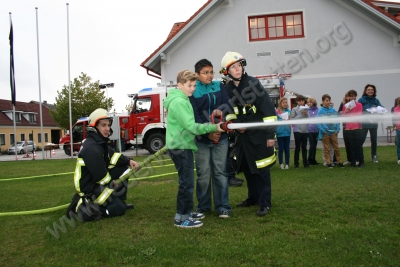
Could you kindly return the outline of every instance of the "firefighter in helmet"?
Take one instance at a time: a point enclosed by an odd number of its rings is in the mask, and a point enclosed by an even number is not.
[[[271,210],[271,187],[270,168],[276,161],[274,144],[276,126],[268,126],[268,122],[277,120],[275,109],[267,92],[257,79],[248,75],[245,70],[246,60],[242,55],[236,52],[227,52],[221,61],[221,68],[220,73],[228,77],[229,81],[226,83],[225,88],[231,99],[233,108],[231,114],[226,114],[226,120],[230,120],[237,123],[265,123],[264,126],[257,128],[244,128],[238,129],[235,142],[235,156],[236,154],[238,172],[244,172],[247,181],[248,193],[248,197],[236,206],[239,207],[247,207],[259,205],[257,216],[265,216]]]
[[[76,214],[85,221],[95,220],[104,217],[120,216],[124,214],[127,209],[134,209],[133,204],[126,204],[127,182],[125,181],[117,186],[114,181],[131,168],[138,170],[140,164],[120,153],[116,153],[112,148],[108,146],[109,137],[112,133],[111,126],[113,121],[109,114],[105,109],[99,108],[91,113],[88,120],[87,137],[82,146],[78,155],[74,178],[74,182],[76,193],[68,210],[66,215],[71,216],[71,212]]]

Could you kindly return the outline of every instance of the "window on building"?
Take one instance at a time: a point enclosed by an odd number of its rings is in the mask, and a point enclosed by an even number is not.
[[[36,118],[35,114],[29,114],[29,122],[32,123],[36,122]]]
[[[21,140],[20,138],[20,141],[25,141],[25,134],[22,133],[20,136]]]
[[[0,145],[5,145],[5,134],[0,134]]]
[[[299,38],[304,37],[303,13],[299,12],[299,13],[282,14],[278,14],[258,16],[253,16],[248,18],[249,36],[250,41],[272,40],[277,39]]]
[[[29,140],[32,140],[33,142],[33,133],[29,133]]]
[[[45,140],[43,141],[48,142],[48,133],[44,133],[45,139]]]
[[[14,134],[10,134],[10,143],[12,144],[16,143],[15,142]]]
[[[21,122],[21,114],[19,113],[15,113],[15,116],[16,120],[14,121],[18,122]]]
[[[38,143],[42,142],[41,139],[41,133],[38,133]]]

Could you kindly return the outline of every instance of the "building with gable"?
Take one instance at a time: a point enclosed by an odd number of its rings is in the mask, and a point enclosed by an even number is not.
[[[45,144],[50,143],[58,144],[63,132],[57,125],[50,115],[50,109],[54,108],[53,105],[47,103],[47,101],[43,101],[42,106],[43,132],[43,139],[41,133],[40,108],[40,102],[32,101],[28,103],[16,101],[15,111],[16,123],[16,139],[14,133],[13,110],[12,101],[8,100],[0,99],[0,143],[1,151],[5,151],[14,141],[18,141],[31,140],[35,142],[37,146],[42,147],[42,140]]]
[[[388,110],[393,106],[395,98],[399,96],[400,68],[400,3],[364,0],[298,0],[294,1],[284,0],[209,0],[185,22],[176,23],[165,41],[140,64],[148,74],[165,82],[175,81],[177,73],[184,69],[194,70],[194,64],[204,57],[212,62],[216,73],[221,68],[220,61],[227,51],[235,51],[243,55],[247,61],[246,71],[253,76],[275,73],[292,73],[292,78],[286,81],[286,89],[316,98],[319,104],[323,94],[329,93],[337,109],[347,90],[354,89],[360,98],[366,84],[374,84],[377,88],[377,97]],[[391,123],[385,122],[377,133],[381,136],[386,135],[385,127]],[[220,75],[216,74],[214,78],[219,79]]]

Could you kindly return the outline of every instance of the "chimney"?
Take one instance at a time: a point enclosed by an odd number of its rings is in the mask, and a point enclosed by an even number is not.
[[[47,101],[45,100],[44,99],[43,104],[47,104]]]

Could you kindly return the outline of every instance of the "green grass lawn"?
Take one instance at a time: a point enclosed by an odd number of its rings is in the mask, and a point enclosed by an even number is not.
[[[245,208],[235,208],[235,204],[245,199],[248,193],[245,184],[241,187],[230,187],[230,203],[234,207],[230,219],[220,219],[214,211],[205,215],[203,227],[192,229],[182,229],[173,226],[177,189],[177,174],[171,160],[153,162],[153,168],[143,169],[139,177],[150,176],[152,178],[131,182],[127,200],[135,204],[135,209],[127,211],[124,216],[86,223],[76,222],[71,226],[62,219],[65,209],[49,213],[34,215],[0,216],[0,260],[0,266],[400,266],[400,167],[397,163],[395,146],[378,147],[379,163],[374,165],[367,156],[365,168],[328,169],[322,165],[296,169],[280,170],[276,164],[271,170],[273,191],[271,213],[264,217],[256,216],[257,207]],[[0,162],[0,213],[42,209],[67,204],[73,195],[73,175],[75,159]],[[371,154],[369,146],[365,151],[365,155]],[[321,152],[318,148],[317,157],[321,160]],[[57,224],[64,232],[54,229]],[[135,157],[139,162],[145,158]]]

